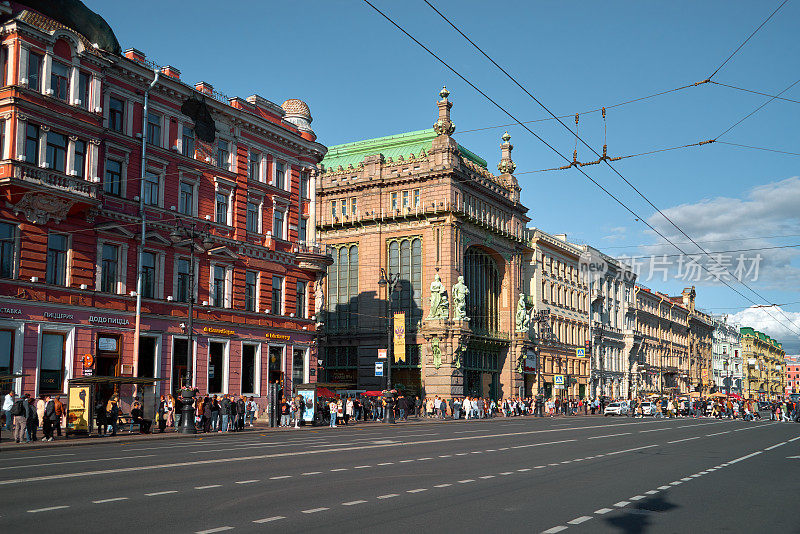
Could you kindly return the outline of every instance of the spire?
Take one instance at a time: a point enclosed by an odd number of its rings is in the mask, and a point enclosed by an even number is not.
[[[507,131],[506,131],[501,138],[504,141],[501,145],[501,159],[497,169],[503,174],[512,174],[516,168],[516,165],[511,158],[511,151],[513,150],[513,146],[510,142],[511,137]]]
[[[450,119],[450,110],[453,104],[448,100],[449,92],[444,85],[438,96],[442,98],[437,102],[438,108],[438,120],[433,126],[434,131],[439,135],[451,135],[455,130],[455,124]]]

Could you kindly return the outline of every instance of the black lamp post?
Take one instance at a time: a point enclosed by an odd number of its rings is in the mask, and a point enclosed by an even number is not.
[[[194,350],[193,343],[194,339],[193,324],[195,292],[195,245],[198,238],[203,237],[203,246],[208,249],[213,245],[208,232],[210,225],[204,224],[200,228],[194,223],[185,226],[181,221],[177,220],[176,225],[169,236],[175,241],[189,241],[190,256],[188,288],[188,323],[187,327],[188,341],[187,370],[183,388],[190,388],[192,377],[192,366],[194,362]],[[181,424],[179,428],[180,433],[196,434],[195,419],[195,410],[193,405],[194,391],[182,388],[180,398],[182,406],[181,413]]]
[[[393,327],[391,313],[391,301],[392,295],[399,280],[399,273],[391,274],[381,267],[380,272],[379,286],[383,288],[387,288],[386,305],[385,305],[387,325],[387,355],[386,378],[386,389],[388,397],[386,399],[387,406],[384,416],[384,422],[391,424],[395,423],[393,411],[394,407],[394,397],[391,393],[391,365],[393,357],[393,346],[392,339]]]

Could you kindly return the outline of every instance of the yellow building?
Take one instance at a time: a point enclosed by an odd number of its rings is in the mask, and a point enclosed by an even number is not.
[[[745,376],[743,382],[743,395],[748,398],[757,398],[761,400],[771,400],[783,398],[785,389],[784,374],[783,370],[785,355],[782,345],[767,335],[750,327],[743,327],[740,331],[742,335],[741,341],[743,353]]]

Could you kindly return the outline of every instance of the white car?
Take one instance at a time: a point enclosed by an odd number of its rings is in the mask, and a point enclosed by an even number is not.
[[[612,402],[605,408],[603,416],[614,415],[627,415],[629,410],[627,403],[623,402]]]
[[[641,403],[642,411],[643,416],[651,416],[655,415],[657,409],[655,403],[650,402],[646,401]]]

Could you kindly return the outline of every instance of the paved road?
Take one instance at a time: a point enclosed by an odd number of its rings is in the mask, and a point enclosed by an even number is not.
[[[800,424],[681,419],[575,418],[551,419],[519,418],[390,427],[366,425],[347,428],[208,436],[196,439],[123,443],[5,452],[0,457],[0,527],[27,532],[82,532],[108,529],[118,532],[179,532],[193,533],[278,531],[285,532],[486,532],[697,532],[711,529],[730,532],[797,532],[800,521],[794,509],[800,470]]]

